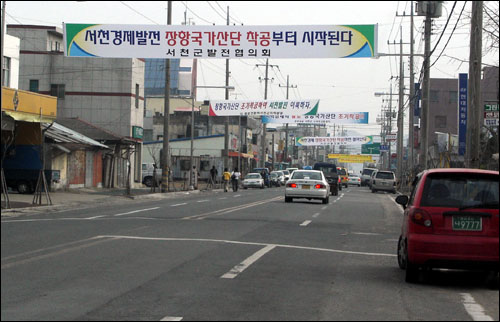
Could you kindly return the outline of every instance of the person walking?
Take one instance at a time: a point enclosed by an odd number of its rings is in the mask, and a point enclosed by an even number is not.
[[[231,173],[229,173],[228,168],[225,168],[224,171],[223,176],[224,188],[224,192],[228,192],[229,188],[229,183],[231,179]]]
[[[211,179],[211,186],[214,187],[216,183],[218,172],[218,171],[215,167],[214,165],[210,171]]]
[[[236,167],[233,172],[231,176],[233,192],[237,192],[238,191],[239,183],[239,179],[241,175],[241,173],[239,172],[237,167]]]

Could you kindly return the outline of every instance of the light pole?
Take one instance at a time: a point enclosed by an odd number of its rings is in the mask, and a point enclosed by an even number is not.
[[[196,88],[206,88],[215,89],[220,88],[218,89],[235,90],[234,86],[198,86],[194,85],[193,88],[191,98],[192,105],[191,124],[191,132],[190,153],[190,166],[189,171],[190,181],[189,190],[194,190],[193,165],[195,163],[193,162],[194,140],[194,93]]]

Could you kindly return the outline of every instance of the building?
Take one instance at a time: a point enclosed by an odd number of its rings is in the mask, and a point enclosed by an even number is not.
[[[63,53],[63,34],[61,29],[53,26],[18,25],[7,25],[7,33],[21,39],[19,88],[33,92],[57,97],[57,118],[78,118],[98,127],[107,129],[118,136],[129,141],[130,146],[121,151],[116,151],[117,157],[126,153],[131,150],[141,151],[143,132],[144,100],[144,77],[145,61],[140,59],[85,58],[65,57]],[[141,153],[133,153],[130,159],[133,174],[141,171]],[[140,186],[140,175],[133,177],[132,186]],[[117,180],[122,186],[126,185],[123,180]]]

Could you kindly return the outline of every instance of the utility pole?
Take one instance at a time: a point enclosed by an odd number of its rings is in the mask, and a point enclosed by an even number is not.
[[[261,150],[260,167],[265,167],[266,146],[266,135],[267,133],[266,128],[266,124],[262,124],[263,127],[261,145]],[[266,67],[265,72],[265,79],[264,77],[265,85],[264,100],[267,100],[267,92],[268,92],[267,88],[269,78],[268,77],[268,72],[269,66],[273,67],[277,67],[277,65],[269,65],[269,63],[268,59],[266,59],[266,63],[265,65],[259,64],[255,65],[258,67],[260,66],[264,66]]]
[[[225,120],[224,133],[225,134],[224,139],[224,151],[225,149],[224,158],[224,168],[228,168],[229,166],[229,116],[226,116]],[[230,76],[229,67],[229,59],[226,59],[226,75],[225,84],[226,88],[225,93],[225,101],[229,100],[229,74]],[[227,7],[227,25],[231,24],[230,23],[229,11],[229,7]],[[241,169],[238,170],[241,171]]]
[[[285,138],[284,157],[286,161],[288,158],[288,128],[289,124],[287,122],[285,128]],[[286,99],[289,100],[289,88],[297,88],[297,85],[289,85],[289,75],[287,75],[287,82],[286,89],[287,87],[286,94]],[[279,87],[286,87],[281,85],[280,83]]]
[[[483,1],[472,1],[472,7],[471,30],[470,44],[469,75],[468,98],[469,96],[468,113],[468,127],[466,139],[466,166],[469,168],[479,168],[480,164],[480,143],[481,123],[482,119],[481,115],[483,111],[481,104],[481,84],[482,42],[482,25]]]
[[[165,81],[164,100],[164,115],[163,138],[163,152],[161,156],[162,174],[161,192],[166,194],[169,190],[169,180],[170,162],[169,139],[169,131],[170,109],[170,59],[166,58],[165,61],[165,75],[166,83]],[[167,25],[171,25],[172,17],[172,1],[168,1],[167,18]]]
[[[414,67],[414,14],[413,1],[411,1],[411,12],[410,35],[410,82],[409,87],[410,85],[409,116],[409,142],[408,146],[409,150],[409,160],[410,180],[412,180],[414,175],[413,173],[414,169],[414,124],[415,102]]]
[[[397,177],[400,183],[404,182],[402,181],[403,168],[403,154],[404,148],[403,146],[404,130],[404,71],[403,58],[402,53],[403,53],[402,30],[402,26],[400,29],[400,65],[399,88],[399,104],[397,120],[398,131],[397,142]]]
[[[424,36],[425,43],[424,52],[424,59],[423,66],[424,72],[422,86],[422,95],[421,126],[420,130],[421,142],[421,147],[420,164],[423,169],[428,169],[428,139],[430,95],[430,62],[431,30],[431,26],[432,22],[431,17],[429,10],[427,10],[426,14]]]

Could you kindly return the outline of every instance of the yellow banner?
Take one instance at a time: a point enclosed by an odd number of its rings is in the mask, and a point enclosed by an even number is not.
[[[2,87],[2,104],[1,109],[6,112],[12,115],[13,114],[22,118],[23,116],[31,121],[35,121],[36,118],[40,119],[40,114],[43,120],[49,119],[53,120],[56,119],[57,111],[57,98],[52,96],[44,95],[27,91],[12,89],[13,88]]]
[[[328,154],[328,158],[331,159],[336,159],[341,163],[356,163],[373,162],[372,156],[370,155],[358,155],[338,154]]]

